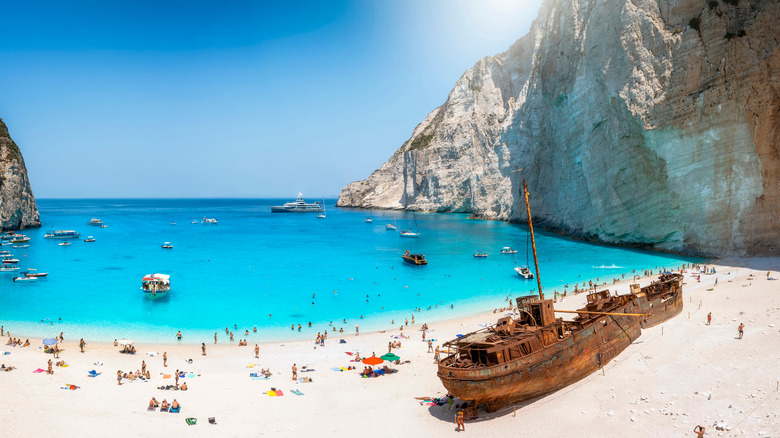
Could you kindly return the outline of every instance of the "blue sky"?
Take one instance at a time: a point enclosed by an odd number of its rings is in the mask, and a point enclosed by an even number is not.
[[[407,140],[415,126],[444,101],[456,80],[482,57],[502,52],[527,32],[542,0],[433,0],[249,2],[239,1],[147,1],[117,2],[103,1],[4,2],[0,41],[0,114],[23,153],[36,197],[293,197],[301,190],[307,197],[336,196],[347,182],[365,178]]]

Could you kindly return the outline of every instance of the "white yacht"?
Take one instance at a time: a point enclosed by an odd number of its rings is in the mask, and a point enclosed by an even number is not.
[[[204,217],[202,223],[207,224],[216,224],[218,223],[217,219],[213,218],[208,218]]]
[[[519,266],[514,268],[518,275],[522,276],[526,279],[533,279],[534,275],[527,266]]]
[[[274,213],[280,212],[301,213],[318,213],[324,211],[321,204],[319,202],[311,203],[306,203],[302,197],[302,193],[299,193],[297,199],[293,202],[288,202],[281,206],[271,206],[271,212]]]

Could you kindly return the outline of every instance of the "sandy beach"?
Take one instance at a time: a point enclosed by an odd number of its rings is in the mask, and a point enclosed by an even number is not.
[[[247,347],[237,347],[245,326],[236,331],[236,342],[230,342],[221,330],[218,345],[206,338],[207,356],[202,356],[200,345],[136,345],[137,355],[121,354],[115,346],[87,341],[86,352],[79,353],[78,333],[66,333],[61,357],[69,366],[55,367],[53,376],[32,371],[45,368],[51,355],[41,351],[41,339],[30,339],[31,347],[9,347],[7,333],[2,338],[0,362],[17,369],[0,373],[1,417],[3,436],[38,436],[55,433],[59,436],[146,436],[162,432],[169,436],[280,436],[366,434],[377,436],[455,434],[454,409],[424,403],[414,397],[438,397],[446,395],[419,327],[424,323],[422,312],[409,327],[373,333],[330,333],[324,347],[313,344],[318,328],[311,329],[311,342],[263,343],[261,335],[249,335]],[[571,435],[615,437],[696,436],[691,432],[697,424],[707,428],[705,436],[780,436],[780,292],[780,258],[726,259],[714,264],[717,274],[701,275],[700,283],[687,272],[684,286],[685,306],[681,315],[642,333],[641,337],[602,370],[562,390],[490,415],[481,410],[479,419],[466,424],[465,436],[498,436],[514,430],[540,437]],[[405,363],[391,366],[399,372],[375,378],[360,378],[364,364],[350,362],[350,353],[359,352],[362,357],[385,354],[391,341],[402,341],[402,347],[393,350]],[[468,318],[431,324],[427,335],[437,344],[495,321],[498,314],[488,313]],[[179,414],[146,410],[151,398],[177,400],[183,408]],[[139,370],[143,359],[151,373],[150,381],[126,381],[117,386],[116,373]],[[186,372],[187,391],[161,390],[157,387],[175,384],[172,376],[177,369]],[[574,309],[583,305],[585,293],[567,297],[557,308]],[[311,382],[292,381],[290,369],[296,363],[299,377],[310,377]],[[272,377],[262,381],[249,376],[269,367]],[[606,287],[627,294],[629,281]],[[739,322],[745,323],[744,339],[736,339]],[[273,387],[282,391],[283,396],[268,396]],[[260,343],[259,360],[254,357],[254,343]],[[4,324],[13,337],[26,337]],[[195,417],[198,425],[189,426],[184,419]],[[163,368],[162,352],[167,352],[168,366]],[[712,312],[712,325],[706,325],[707,312]],[[101,375],[89,378],[88,370],[96,370]],[[644,277],[639,284],[648,284],[654,277]],[[333,370],[354,365],[357,370]],[[402,333],[410,339],[395,339]],[[78,389],[61,389],[74,384]]]

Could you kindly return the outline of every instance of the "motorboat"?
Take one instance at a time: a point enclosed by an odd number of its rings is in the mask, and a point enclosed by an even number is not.
[[[200,222],[196,220],[194,220],[190,223],[193,224],[197,224]]]
[[[479,252],[473,254],[473,257],[478,258],[486,258],[488,257],[488,253],[486,252]]]
[[[176,225],[176,222],[170,222],[170,225]]]
[[[204,217],[202,221],[202,223],[207,224],[216,224],[218,223],[217,219],[213,218],[208,218]]]
[[[170,290],[170,275],[156,273],[154,274],[148,274],[142,278],[142,287],[141,289],[146,297],[153,300],[161,298],[167,295]]]
[[[7,250],[3,250],[1,251],[0,252],[0,256],[6,256],[11,255],[11,252]]]
[[[533,279],[534,275],[527,266],[518,266],[513,269],[516,271],[518,275],[526,279]]]
[[[302,193],[299,193],[297,199],[292,202],[285,203],[281,206],[271,206],[271,212],[274,213],[284,212],[291,213],[319,213],[324,211],[323,206],[319,202],[311,203],[306,203],[302,197]]]
[[[29,245],[25,244],[23,245],[13,245],[13,248],[18,249],[30,248],[29,247]]]
[[[13,279],[14,283],[31,283],[37,281],[37,277],[16,277]]]
[[[14,239],[18,235],[13,231],[8,231],[0,236],[1,241],[2,240],[6,240],[6,241]]]
[[[513,254],[517,253],[517,250],[515,250],[510,247],[503,247],[500,252],[503,254]]]
[[[6,257],[2,260],[2,264],[5,265],[12,264],[16,264],[20,261],[18,259],[12,258],[10,257],[12,256],[4,256]]]
[[[68,241],[64,241],[66,242],[62,242],[57,245],[61,246],[69,246],[72,244]]]
[[[73,230],[56,230],[51,232],[47,232],[43,237],[49,239],[66,239],[79,238],[81,234]]]
[[[38,278],[48,277],[48,272],[38,272],[37,269],[31,268],[26,269],[28,270],[22,272],[21,275],[25,277]]]
[[[92,236],[88,236],[85,240],[84,238],[84,242],[90,242],[88,243],[94,242],[96,241],[94,237]]]
[[[101,228],[108,228],[108,226],[104,224],[100,225]]]
[[[417,254],[411,253],[407,249],[402,256],[403,260],[407,263],[418,265],[427,265],[427,261],[423,254]]]
[[[173,249],[173,244],[172,246],[171,242],[164,242],[161,246],[161,248],[166,249]]]
[[[317,215],[317,218],[323,219],[327,217],[326,216],[324,213],[321,213]]]
[[[17,235],[9,241],[13,244],[29,242],[31,238],[25,235]]]
[[[0,266],[0,272],[6,273],[10,272],[14,272],[19,270],[21,269],[17,266],[11,265],[4,265]]]
[[[87,225],[100,226],[104,224],[101,219],[96,218],[92,218],[91,220],[87,222]]]

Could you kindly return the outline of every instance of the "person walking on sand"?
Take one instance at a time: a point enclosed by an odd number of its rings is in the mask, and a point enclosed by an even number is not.
[[[50,359],[49,358],[48,363],[47,374],[53,374],[52,364],[52,360]]]
[[[739,339],[742,339],[743,337],[744,327],[745,327],[743,323],[739,323],[741,324],[738,327],[738,333]]]
[[[121,385],[122,374],[120,369],[119,371],[118,369],[117,374],[117,384],[120,385]]]
[[[79,343],[81,353],[84,353],[84,348],[86,344],[82,337]]]
[[[180,341],[182,340],[182,335],[180,329],[177,333],[177,340]]]
[[[214,336],[214,343],[216,346],[217,342],[217,334],[215,331]]]
[[[175,373],[175,385],[178,389],[179,386],[179,382],[178,384],[179,378],[179,370],[177,369]]]
[[[434,357],[434,363],[438,364],[440,360],[440,348],[438,345],[435,350]]]
[[[432,340],[429,339],[428,342],[428,348],[427,352],[430,353],[434,352],[433,351],[433,347]]]
[[[461,430],[465,431],[464,418],[464,412],[461,410],[458,411],[455,421],[457,427],[456,431],[461,431]]]
[[[356,332],[356,336],[360,335],[359,334],[359,326],[356,324],[355,328]]]
[[[167,352],[164,352],[163,355],[163,361],[164,367],[167,367]]]
[[[707,321],[706,325],[711,325],[711,320],[712,316],[710,311],[707,316]]]
[[[292,379],[293,381],[297,381],[297,367],[295,363],[294,363],[292,367]]]
[[[256,343],[254,350],[255,356],[255,358],[259,359],[259,347]]]
[[[206,356],[206,350],[205,343],[202,343],[202,355]]]

